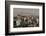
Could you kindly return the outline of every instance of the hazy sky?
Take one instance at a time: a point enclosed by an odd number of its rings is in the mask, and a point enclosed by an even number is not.
[[[16,16],[19,14],[22,15],[30,15],[39,16],[39,9],[31,9],[27,8],[29,9],[25,8],[14,8],[13,11],[13,15]]]

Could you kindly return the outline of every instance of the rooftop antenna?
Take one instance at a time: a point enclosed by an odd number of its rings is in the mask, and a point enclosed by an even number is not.
[[[23,15],[23,11],[22,9],[20,14]]]
[[[34,15],[34,8],[33,10],[33,17]]]

